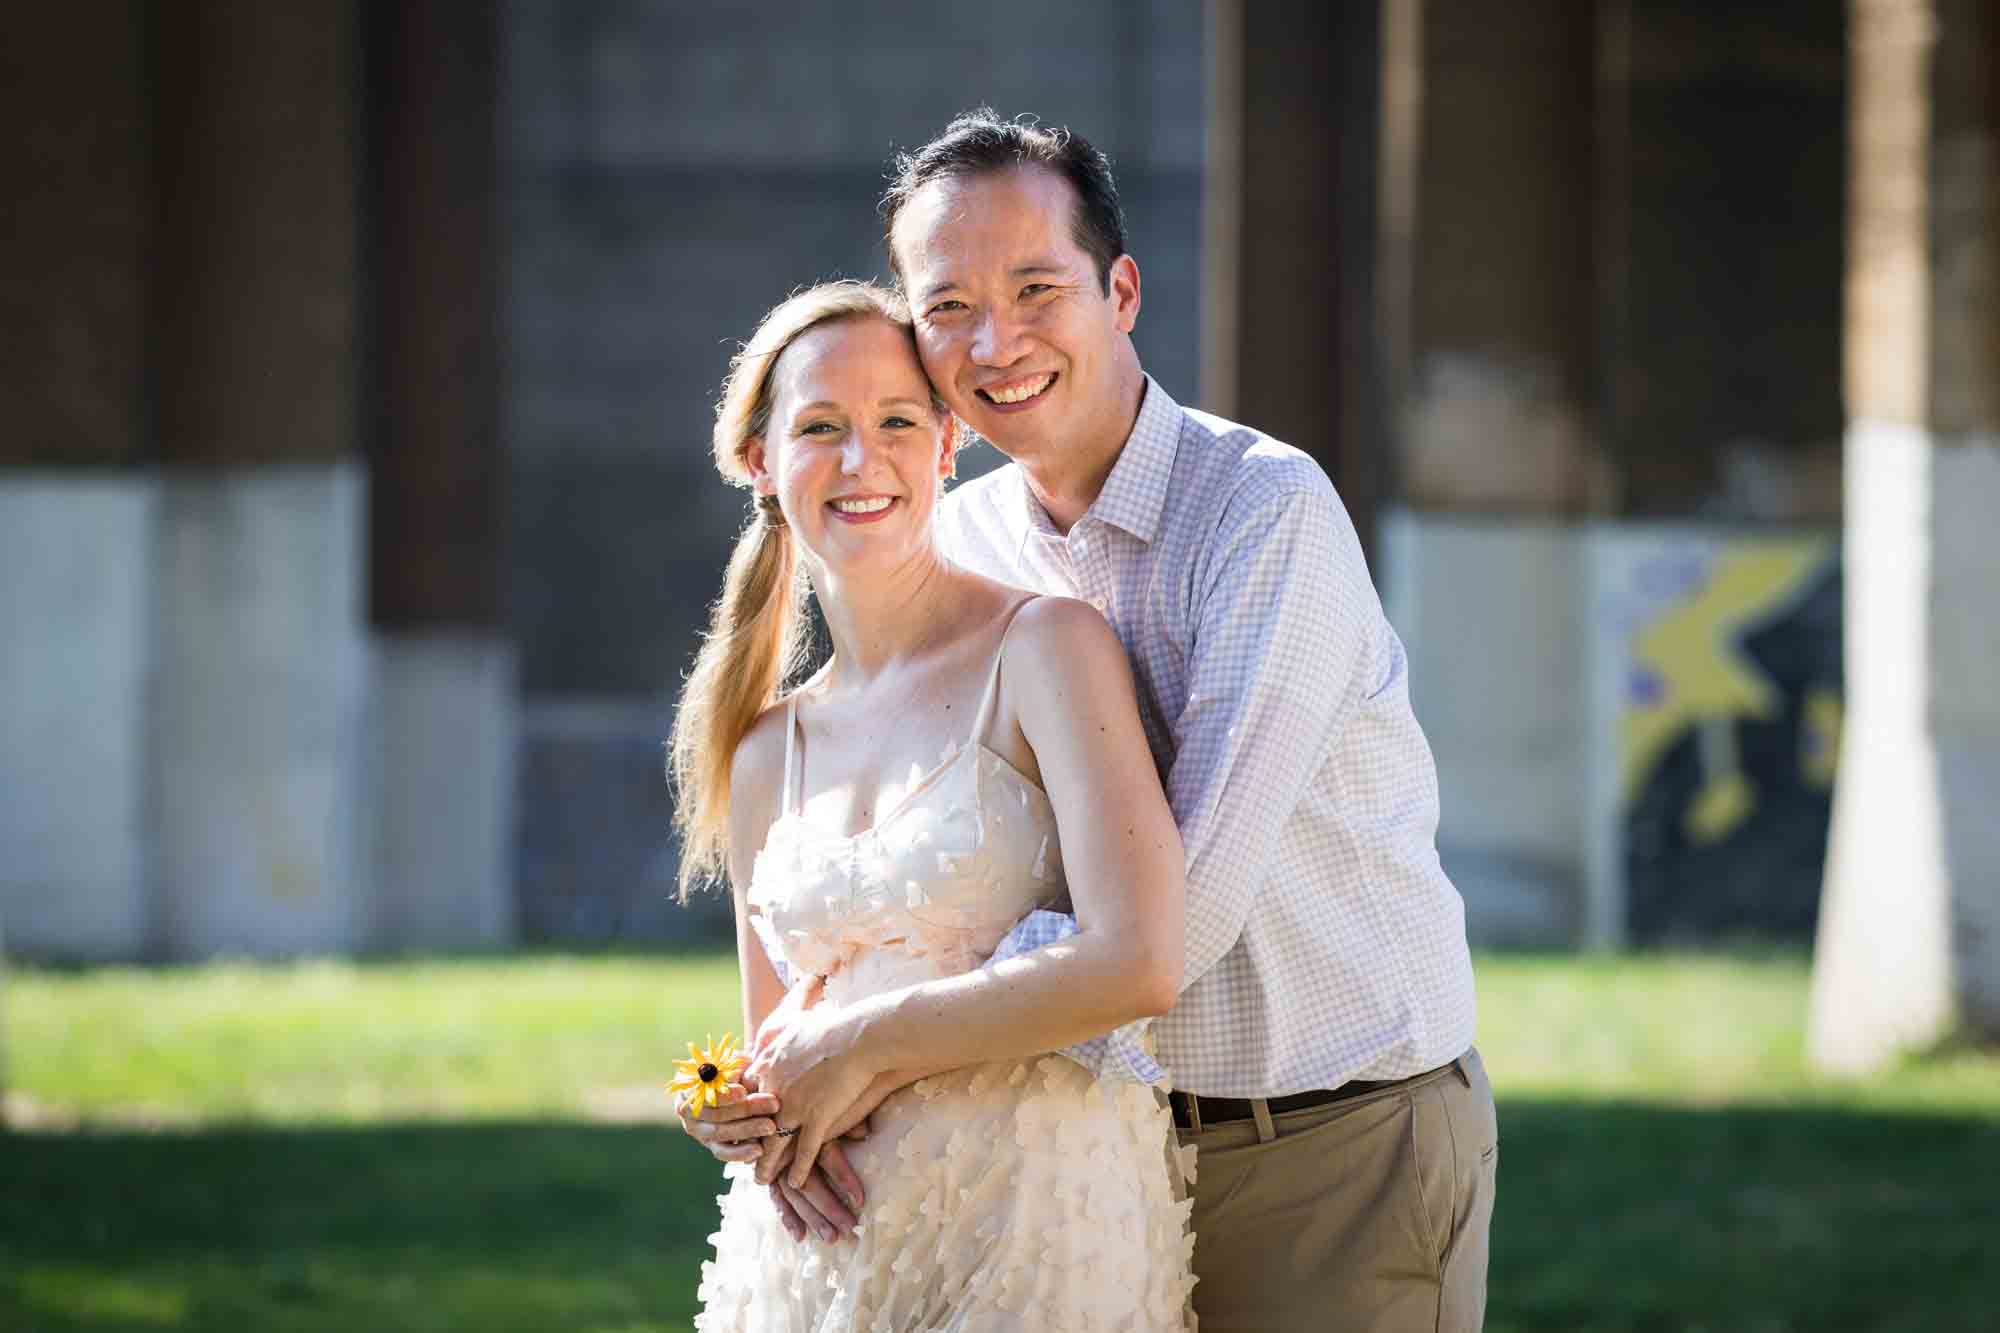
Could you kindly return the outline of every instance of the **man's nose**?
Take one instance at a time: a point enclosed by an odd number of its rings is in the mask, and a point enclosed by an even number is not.
[[[989,310],[981,315],[975,327],[970,354],[973,361],[985,366],[1006,367],[1019,358],[1015,346],[1018,339],[1018,326],[999,313]]]

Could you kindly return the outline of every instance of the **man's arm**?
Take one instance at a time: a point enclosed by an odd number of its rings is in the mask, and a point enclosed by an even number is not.
[[[1187,915],[1182,991],[1212,969],[1239,939],[1279,837],[1333,742],[1370,686],[1358,679],[1380,611],[1353,526],[1323,475],[1292,476],[1225,515],[1199,580],[1185,706],[1171,725],[1177,746],[1166,789],[1187,853]]]
[[[1172,725],[1177,747],[1166,790],[1188,854],[1186,958],[1181,990],[1211,969],[1239,938],[1274,843],[1364,688],[1356,676],[1379,611],[1352,523],[1323,477],[1302,477],[1226,516],[1201,576],[1186,705]],[[1105,1081],[1160,1082],[1165,1076],[1142,1042],[1149,1019],[1061,1051]],[[1027,916],[1002,942],[995,960],[1061,941],[1076,929],[1071,917],[1045,911]]]

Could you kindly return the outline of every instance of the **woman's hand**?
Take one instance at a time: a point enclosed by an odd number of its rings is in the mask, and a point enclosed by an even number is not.
[[[766,1184],[783,1176],[794,1189],[804,1186],[822,1146],[864,1118],[887,1092],[877,1088],[879,1071],[860,1053],[854,1025],[840,1008],[793,1006],[789,995],[786,1004],[773,1012],[760,1029],[747,1077],[779,1098],[781,1109],[776,1118],[779,1131],[797,1131],[773,1142],[775,1147],[758,1158],[757,1179]]]
[[[775,1132],[779,1103],[777,1098],[746,1083],[744,1087],[729,1089],[715,1106],[695,1113],[683,1105],[677,1107],[679,1122],[684,1132],[723,1163],[756,1161],[763,1152],[763,1138]]]

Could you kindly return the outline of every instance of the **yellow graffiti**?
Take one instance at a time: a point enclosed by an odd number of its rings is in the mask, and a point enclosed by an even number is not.
[[[1696,795],[1683,819],[1683,829],[1690,841],[1698,845],[1714,843],[1726,837],[1750,816],[1757,804],[1756,788],[1738,770],[1709,781]]]
[[[1803,702],[1800,768],[1805,780],[1820,789],[1830,788],[1835,781],[1844,716],[1843,702],[1837,691],[1824,687],[1815,687],[1808,692]]]
[[[1688,839],[1698,845],[1720,842],[1751,816],[1758,803],[1759,791],[1741,770],[1733,717],[1712,717],[1701,720],[1697,734],[1698,755],[1705,782],[1695,794],[1683,818],[1683,830]]]
[[[1636,635],[1632,644],[1633,668],[1650,673],[1659,682],[1658,698],[1649,705],[1627,704],[1620,722],[1621,787],[1629,804],[1669,744],[1689,729],[1695,729],[1704,779],[1684,818],[1683,829],[1693,842],[1710,843],[1724,838],[1755,812],[1758,792],[1741,770],[1732,726],[1738,717],[1770,719],[1780,707],[1779,690],[1738,646],[1742,631],[1793,595],[1830,552],[1826,539],[1815,538],[1759,544],[1754,549],[1718,556],[1707,584]],[[1827,727],[1826,702],[1809,703],[1808,727]],[[1819,691],[1831,698],[1832,726],[1837,735],[1839,700],[1829,691]]]

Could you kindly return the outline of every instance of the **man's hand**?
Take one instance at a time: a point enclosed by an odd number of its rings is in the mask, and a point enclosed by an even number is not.
[[[802,1240],[809,1229],[828,1242],[852,1234],[864,1201],[861,1183],[837,1141],[824,1146],[803,1187],[795,1188],[782,1179],[770,1185],[773,1202],[788,1233],[796,1241]]]
[[[679,1120],[684,1132],[722,1162],[749,1162],[757,1160],[763,1153],[763,1139],[775,1131],[779,1102],[775,1096],[745,1087],[728,1091],[718,1104],[695,1115],[684,1106],[677,1107]]]

